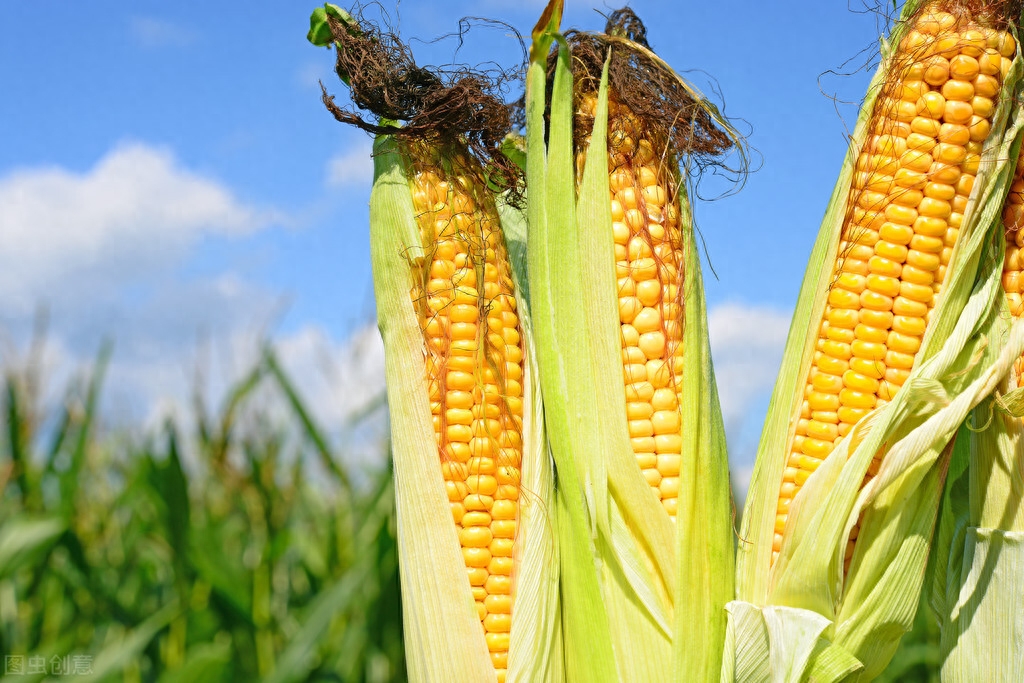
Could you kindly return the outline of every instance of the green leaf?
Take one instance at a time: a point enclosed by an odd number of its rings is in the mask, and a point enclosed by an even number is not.
[[[276,667],[261,683],[294,683],[307,680],[317,663],[317,656],[325,635],[336,616],[347,612],[349,603],[358,598],[360,590],[371,578],[376,569],[372,563],[362,562],[318,596],[315,606],[278,658]]]
[[[165,672],[159,679],[158,683],[220,683],[231,680],[232,666],[230,641],[225,640],[209,643],[202,643],[194,646],[187,651],[185,663],[179,668]]]
[[[179,607],[175,602],[166,605],[137,626],[129,631],[121,638],[106,645],[95,657],[92,662],[92,674],[74,679],[82,683],[95,683],[114,680],[115,675],[121,673],[124,668],[139,658],[157,634],[167,626],[179,613]]]
[[[944,683],[972,683],[978,681],[1024,681],[1024,658],[1021,645],[1024,640],[1024,610],[1020,597],[1024,579],[1024,532],[972,528],[967,533],[964,560],[964,577],[949,615],[949,623],[943,628],[941,641],[943,652],[942,679]]]
[[[251,575],[242,564],[242,558],[224,553],[224,534],[232,532],[219,527],[208,527],[203,534],[195,534],[190,537],[190,551],[188,555],[191,564],[201,578],[211,585],[216,595],[221,599],[229,614],[235,618],[251,624],[252,615],[251,592]]]
[[[177,434],[173,426],[168,427],[168,455],[164,463],[155,463],[154,475],[156,474],[155,488],[160,494],[166,509],[166,521],[170,545],[175,554],[175,562],[180,564],[184,563],[188,547],[188,540],[191,524],[191,508],[188,490],[188,484],[180,459]]]
[[[70,467],[60,475],[61,510],[66,520],[70,521],[75,513],[76,490],[78,486],[79,476],[85,461],[87,448],[90,442],[94,426],[102,383],[113,352],[113,343],[108,340],[101,345],[87,389],[84,414],[76,420],[77,436],[72,449]]]
[[[33,567],[41,561],[64,532],[66,527],[63,521],[57,518],[20,516],[9,519],[0,526],[0,581],[11,577],[19,570],[26,567]]]
[[[315,46],[324,47],[331,45],[334,38],[327,20],[329,16],[347,25],[355,25],[354,19],[346,12],[335,5],[327,3],[322,7],[315,8],[310,18],[310,28],[306,39]]]
[[[317,425],[312,415],[307,409],[296,388],[281,367],[274,352],[267,348],[264,358],[267,367],[284,393],[290,405],[303,426],[305,435],[315,447],[318,456],[322,465],[338,482],[344,495],[348,498],[352,496],[352,483],[347,473],[339,464],[334,456],[322,431]]]

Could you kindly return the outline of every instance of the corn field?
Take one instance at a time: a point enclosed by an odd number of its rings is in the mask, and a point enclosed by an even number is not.
[[[7,680],[182,681],[404,681],[400,598],[397,569],[393,489],[388,467],[370,473],[347,471],[344,447],[329,441],[301,402],[301,391],[282,373],[272,351],[267,351],[258,365],[226,395],[218,413],[205,413],[198,404],[191,432],[170,421],[156,433],[106,431],[100,419],[106,353],[98,359],[89,376],[69,387],[60,409],[40,413],[38,367],[7,368],[3,384],[3,434],[0,463],[0,651],[7,659]],[[246,417],[268,401],[268,393],[290,407],[289,419],[269,427]],[[324,477],[310,475],[310,464],[321,465]],[[381,463],[386,463],[387,444],[381,443]]]

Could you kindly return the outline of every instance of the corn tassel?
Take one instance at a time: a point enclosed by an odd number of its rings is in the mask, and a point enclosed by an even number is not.
[[[954,15],[910,1],[884,50],[882,63],[869,90],[847,159],[821,228],[805,278],[757,458],[738,548],[737,600],[729,606],[735,677],[779,675],[780,666],[822,680],[867,680],[880,672],[894,652],[900,634],[912,622],[951,448],[946,447],[970,409],[999,384],[1023,338],[1015,335],[1002,350],[987,343],[1006,334],[995,307],[999,274],[993,266],[990,216],[1000,209],[1007,178],[1004,137],[1009,106],[1002,103],[1020,79],[1015,39],[984,24],[992,17]],[[785,635],[772,646],[763,636],[765,627]]]

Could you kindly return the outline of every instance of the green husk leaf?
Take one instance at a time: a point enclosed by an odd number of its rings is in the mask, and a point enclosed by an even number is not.
[[[571,360],[576,349],[585,348],[586,341],[571,337],[573,328],[582,328],[582,310],[578,307],[567,312],[573,321],[557,316],[553,302],[565,299],[578,280],[579,264],[570,258],[575,246],[575,207],[572,194],[560,190],[573,182],[571,118],[551,116],[550,156],[545,141],[545,101],[547,58],[553,44],[558,40],[559,64],[552,97],[571,102],[571,79],[568,75],[568,50],[558,32],[563,2],[551,0],[534,30],[526,85],[528,218],[530,234],[527,249],[530,301],[540,385],[545,402],[545,424],[559,477],[555,498],[560,565],[561,612],[566,680],[617,681],[608,616],[604,607],[598,579],[591,522],[593,509],[583,496],[590,483],[582,481],[572,445],[589,434],[575,408],[583,412],[593,399],[574,402],[570,398],[596,393],[588,367],[564,368],[566,349]]]
[[[969,504],[970,523],[972,527],[1018,532],[1024,532],[1024,423],[1019,419],[996,410],[994,399],[975,410],[975,421],[984,419],[988,427],[970,433],[971,463],[969,471]]]
[[[792,608],[767,606],[761,612],[765,622],[769,643],[769,661],[772,681],[793,681],[801,678],[821,634],[832,622],[814,611]]]
[[[559,550],[555,540],[555,519],[550,508],[554,500],[554,473],[550,462],[545,439],[541,393],[534,356],[531,352],[526,359],[524,386],[531,389],[524,397],[524,419],[523,442],[524,454],[531,454],[530,459],[524,458],[521,479],[521,494],[516,554],[517,573],[514,612],[510,637],[508,681],[528,683],[534,681],[556,682],[564,680],[559,592]],[[524,214],[498,197],[497,202],[518,296],[520,322],[527,349],[534,349],[528,294],[526,290],[526,248],[527,226]]]
[[[820,683],[839,681],[862,667],[861,663],[850,653],[840,646],[829,643],[820,636],[831,626],[831,621],[814,611],[797,608],[768,606],[761,607],[740,601],[731,601],[726,608],[729,619],[729,638],[735,638],[735,647],[728,645],[726,651],[735,655],[725,659],[721,681],[749,682],[762,681],[782,682],[808,680]]]
[[[751,603],[737,600],[727,603],[728,626],[722,672],[721,683],[751,683],[770,680],[770,651],[768,630],[760,607]]]
[[[854,680],[871,680],[883,670],[894,654],[900,639],[913,622],[918,601],[894,600],[893,595],[919,595],[925,577],[924,570],[938,506],[931,503],[939,498],[945,476],[945,467],[933,467],[929,460],[923,459],[898,479],[898,485],[889,486],[865,511],[860,533],[873,541],[856,549],[850,572],[851,576],[836,623],[834,641],[866,665]],[[946,449],[946,463],[951,449]]]
[[[1021,588],[1024,584],[1024,532],[972,527],[967,531],[963,565],[964,578],[949,616],[949,623],[943,627],[941,643],[944,657],[941,673],[943,683],[973,683],[977,681],[1024,681],[1024,609],[1021,605]]]
[[[676,584],[675,671],[692,676],[691,680],[715,681],[722,666],[727,618],[724,606],[733,597],[734,555],[734,535],[732,525],[732,503],[725,432],[711,356],[705,297],[697,243],[687,196],[682,192],[682,223],[692,227],[684,232],[686,258],[685,355],[682,394],[683,424],[690,426],[683,433],[681,480],[676,522],[680,568]]]
[[[1024,387],[1019,387],[999,397],[998,408],[1012,417],[1020,418],[1024,416]]]
[[[940,509],[938,525],[932,549],[932,564],[931,587],[928,599],[929,608],[941,626],[955,596],[950,592],[953,586],[959,586],[960,572],[962,565],[964,536],[968,525],[969,491],[968,463],[970,458],[970,433],[973,414],[960,428],[955,438]]]
[[[960,455],[963,472],[945,498],[939,551],[948,553],[946,562],[939,556],[930,600],[941,624],[942,681],[1017,680],[1024,677],[1024,603],[1020,598],[1024,577],[1024,424],[1019,417],[1024,413],[1024,396],[1012,376],[991,399],[978,406],[959,434],[965,445]],[[1011,176],[1024,139],[1024,113],[1016,105],[1003,148],[1005,172]],[[992,258],[1003,261],[1005,245],[1001,212],[1008,190],[1004,189],[998,197],[1000,210],[988,216],[998,237]],[[993,307],[1003,318],[1009,318],[1006,297],[999,295]],[[1024,323],[1017,321],[1006,345],[1012,349],[1015,336]],[[1010,73],[1024,71],[1018,51]],[[1018,80],[1015,100],[1019,100],[1024,81]],[[994,345],[1001,346],[1003,337],[993,336]],[[1008,100],[1010,91],[1008,82],[1002,92]]]
[[[806,677],[807,683],[827,683],[843,681],[847,681],[851,675],[859,672],[863,669],[863,665],[859,659],[842,646],[819,639],[809,665]]]

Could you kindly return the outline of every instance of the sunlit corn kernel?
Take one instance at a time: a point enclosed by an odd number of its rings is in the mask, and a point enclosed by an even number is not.
[[[934,55],[924,60],[924,67],[923,80],[931,86],[939,87],[949,79],[950,62],[940,55]]]
[[[486,640],[489,651],[493,652],[502,651],[508,651],[509,645],[509,635],[506,631],[505,633],[486,633]]]
[[[950,79],[945,82],[941,88],[941,93],[948,103],[954,101],[969,103],[975,95],[975,90],[973,84],[969,81]]]
[[[946,123],[965,124],[969,122],[974,113],[969,101],[951,100],[947,100],[943,108],[942,118]]]

